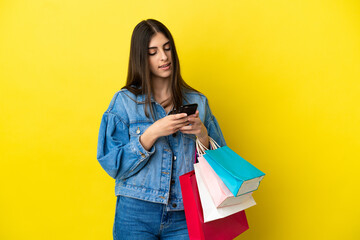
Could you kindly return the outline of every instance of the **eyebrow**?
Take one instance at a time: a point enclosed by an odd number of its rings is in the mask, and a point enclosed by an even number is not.
[[[156,49],[158,47],[150,47],[147,49]],[[162,45],[164,46],[169,43],[171,42],[169,41],[168,41],[164,44]]]

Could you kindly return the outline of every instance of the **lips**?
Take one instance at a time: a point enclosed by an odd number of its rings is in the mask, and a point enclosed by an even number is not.
[[[171,63],[169,63],[159,66],[159,68],[165,68],[169,66],[170,66]]]

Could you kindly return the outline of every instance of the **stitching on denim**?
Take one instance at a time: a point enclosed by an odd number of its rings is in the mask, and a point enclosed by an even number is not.
[[[121,90],[117,92],[114,96],[107,111],[106,112],[106,113],[110,113],[117,117],[118,118],[126,125],[129,127],[129,124],[119,115],[113,112],[112,111],[119,97],[120,93],[124,91],[125,90]],[[120,98],[123,105],[124,105],[123,99]],[[125,94],[124,92],[123,94]]]
[[[118,92],[116,92],[112,99],[109,107],[107,111],[108,112],[110,112],[113,108],[120,92],[119,90]]]
[[[147,156],[143,159],[141,160],[137,159],[139,160],[129,169],[128,174],[129,174],[135,170],[139,165],[148,159],[149,155],[149,153],[147,152],[145,152],[145,156]],[[134,152],[139,158],[138,154],[139,156],[138,152],[135,147],[137,147],[139,148],[143,146],[141,146],[139,147],[138,143],[139,145],[140,144],[139,139],[140,136],[136,138],[132,144],[133,145],[135,145],[133,149],[135,150]]]
[[[117,126],[119,122],[121,122],[129,128],[129,125],[126,123],[125,123],[123,119],[116,114],[111,112],[109,112],[106,114],[112,115],[119,119],[119,120],[115,122],[115,128]]]
[[[125,188],[138,189],[144,189],[148,191],[155,191],[159,193],[162,193],[167,194],[168,192],[169,191],[162,190],[160,187],[159,189],[149,188],[143,186],[139,187],[138,185],[134,185],[123,182],[122,182],[121,186]]]
[[[116,218],[119,213],[118,214],[118,209],[117,209],[119,204],[118,203],[120,200],[120,196],[117,197],[115,215],[113,230],[113,235],[115,240],[118,240],[117,231],[117,226],[116,222],[117,224]]]
[[[153,121],[149,120],[134,120],[136,121],[132,121],[128,122],[131,124],[142,123],[153,123]]]
[[[124,94],[136,103],[140,103],[138,102],[134,99],[124,92],[123,94]]]

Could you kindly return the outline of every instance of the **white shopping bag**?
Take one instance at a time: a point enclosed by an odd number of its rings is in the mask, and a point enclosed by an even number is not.
[[[244,198],[244,201],[235,205],[228,206],[219,208],[216,207],[205,185],[203,176],[201,176],[201,173],[198,168],[198,164],[194,164],[195,174],[202,207],[203,208],[204,222],[207,222],[226,217],[233,214],[246,209],[257,204],[252,197],[252,193],[248,193]]]
[[[198,160],[197,167],[204,181],[204,183],[214,203],[217,208],[222,207],[239,204],[247,200],[250,193],[244,194],[240,196],[235,197],[222,181],[219,177],[207,162],[205,158],[201,155],[197,158]]]

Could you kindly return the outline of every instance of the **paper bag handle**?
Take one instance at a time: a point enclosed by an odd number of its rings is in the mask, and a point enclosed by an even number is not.
[[[196,137],[196,150],[199,155],[201,155],[205,154],[205,150],[210,150],[203,144],[202,144],[200,140]],[[216,142],[214,139],[209,136],[210,144],[211,149],[214,150],[218,148],[220,148],[220,147]]]

